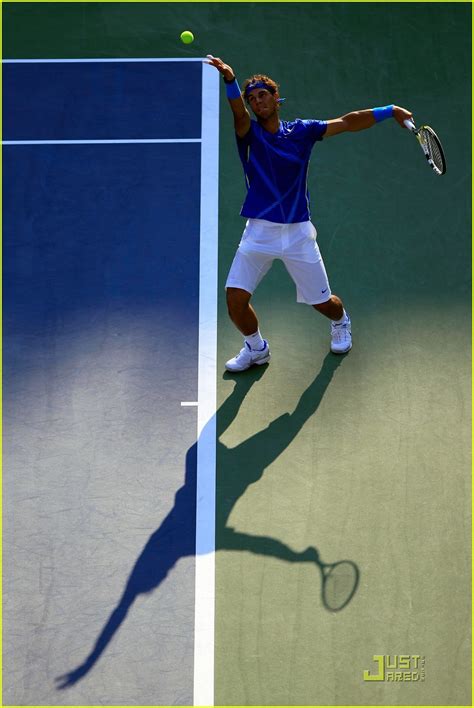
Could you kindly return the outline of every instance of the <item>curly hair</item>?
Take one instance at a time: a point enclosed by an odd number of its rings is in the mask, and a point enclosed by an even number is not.
[[[272,79],[266,75],[262,74],[255,74],[245,80],[242,91],[242,96],[248,103],[248,98],[245,97],[245,91],[249,85],[255,82],[263,82],[268,85],[271,93],[273,94],[279,91],[279,84]]]

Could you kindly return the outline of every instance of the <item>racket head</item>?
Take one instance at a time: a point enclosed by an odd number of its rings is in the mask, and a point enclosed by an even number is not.
[[[322,598],[324,606],[331,611],[338,611],[346,607],[353,597],[357,589],[359,582],[359,571],[357,565],[351,561],[343,560],[332,564],[324,564],[323,569]]]
[[[424,152],[428,162],[436,174],[440,176],[446,173],[446,162],[443,149],[440,141],[434,130],[429,126],[422,126],[416,130],[416,134]]]

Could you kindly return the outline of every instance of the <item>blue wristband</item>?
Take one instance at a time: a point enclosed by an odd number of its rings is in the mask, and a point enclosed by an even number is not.
[[[232,99],[241,98],[241,91],[238,83],[236,78],[230,83],[226,83],[226,92],[227,98]]]
[[[373,108],[372,111],[376,122],[380,122],[389,118],[393,117],[393,111],[394,105],[393,104],[382,107]]]

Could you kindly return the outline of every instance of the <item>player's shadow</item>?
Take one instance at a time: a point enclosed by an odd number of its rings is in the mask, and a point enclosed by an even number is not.
[[[226,524],[234,505],[250,484],[256,483],[262,476],[266,468],[286,449],[305,423],[316,411],[343,357],[328,354],[318,374],[302,395],[293,413],[285,413],[273,421],[265,428],[233,448],[227,448],[219,439],[234,420],[249,390],[265,374],[266,366],[256,367],[234,376],[227,374],[223,376],[235,379],[235,388],[217,411],[217,478],[216,549],[244,551],[273,557],[290,562],[310,562],[323,569],[324,565],[320,560],[316,548],[311,547],[301,552],[295,551],[278,539],[238,532]],[[138,596],[152,591],[157,588],[180,558],[195,555],[196,477],[197,442],[187,451],[185,484],[177,491],[174,506],[156,531],[152,534],[132,569],[121,597],[102,629],[90,653],[81,665],[57,679],[57,689],[64,689],[75,684],[90,671],[101,656],[120,627]],[[336,609],[327,605],[323,593],[323,603],[329,609]],[[356,571],[358,576],[357,566],[350,562]],[[348,598],[352,598],[356,585]]]

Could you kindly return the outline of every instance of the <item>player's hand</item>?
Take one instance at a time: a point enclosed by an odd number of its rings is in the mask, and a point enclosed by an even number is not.
[[[235,77],[233,70],[229,65],[224,63],[221,59],[217,57],[213,57],[212,55],[207,55],[207,59],[208,59],[207,63],[215,67],[224,77],[228,81],[232,81]]]
[[[399,123],[401,127],[407,129],[403,122],[407,119],[413,119],[413,114],[409,111],[403,108],[398,106],[394,106],[393,111],[393,116],[398,123]]]

